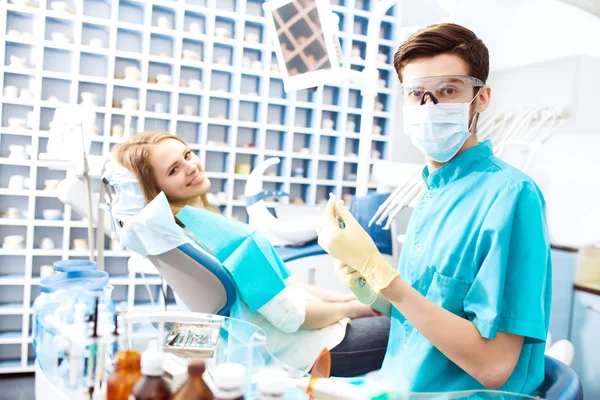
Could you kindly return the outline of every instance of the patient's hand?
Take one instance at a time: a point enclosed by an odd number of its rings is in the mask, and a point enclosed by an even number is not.
[[[353,294],[334,293],[336,294],[332,294],[329,300],[331,302],[348,302],[357,300],[356,296]]]
[[[359,318],[377,316],[383,315],[378,311],[369,305],[362,304],[357,300],[353,300],[348,302],[347,301],[348,308],[348,312],[347,316],[350,318],[355,319]]]

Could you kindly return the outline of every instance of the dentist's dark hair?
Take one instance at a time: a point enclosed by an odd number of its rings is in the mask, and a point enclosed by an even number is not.
[[[444,54],[454,54],[463,59],[470,66],[470,75],[486,83],[489,73],[489,52],[485,44],[470,30],[460,25],[452,23],[441,23],[428,26],[412,35],[399,47],[394,56],[394,67],[399,78],[402,83],[402,69],[411,61],[420,58],[426,58]]]

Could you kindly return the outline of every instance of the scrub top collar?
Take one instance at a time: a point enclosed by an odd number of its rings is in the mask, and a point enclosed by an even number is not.
[[[449,161],[439,169],[430,174],[427,165],[423,170],[422,175],[423,179],[427,185],[428,189],[437,189],[445,186],[470,174],[480,160],[487,158],[493,155],[492,144],[489,139],[463,152]]]

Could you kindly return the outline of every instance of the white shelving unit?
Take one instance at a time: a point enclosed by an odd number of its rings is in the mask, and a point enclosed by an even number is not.
[[[73,239],[87,239],[86,222],[56,199],[52,190],[45,190],[44,180],[65,178],[65,171],[52,170],[35,156],[45,150],[56,102],[77,104],[83,91],[97,94],[97,134],[92,141],[92,155],[107,154],[122,138],[111,136],[111,128],[131,120],[132,131],[165,130],[183,137],[199,155],[212,182],[212,191],[226,193],[225,201],[218,204],[225,215],[247,221],[243,191],[248,176],[236,172],[236,164],[255,165],[275,155],[282,159],[275,176],[264,176],[264,189],[280,189],[310,205],[326,199],[330,191],[339,195],[354,194],[357,159],[350,154],[357,153],[362,102],[359,88],[350,84],[332,85],[286,94],[269,41],[261,1],[239,0],[135,1],[67,0],[72,13],[54,10],[50,0],[29,0],[29,5],[0,3],[0,69],[0,89],[10,85],[29,90],[32,97],[14,98],[2,94],[0,112],[0,213],[9,208],[19,208],[20,218],[0,218],[0,244],[7,235],[24,235],[24,249],[0,249],[0,373],[33,371],[31,306],[39,291],[40,267],[62,259],[87,258],[87,251],[73,250]],[[394,40],[400,21],[391,11],[382,25],[380,52],[388,54],[388,63],[380,63],[379,100],[384,108],[374,118],[382,131],[373,137],[374,147],[384,159],[390,156],[396,77],[391,61],[397,45]],[[105,267],[115,288],[113,298],[137,308],[150,306],[145,283],[158,293],[160,279],[136,276],[127,270],[128,251],[105,250]],[[361,70],[365,64],[359,59],[350,57],[355,46],[364,57],[367,25],[374,1],[349,0],[334,2],[333,10],[340,16],[341,46],[351,68]],[[9,159],[9,145],[30,145],[32,157],[26,160]],[[21,175],[30,180],[30,188],[20,190],[7,189],[10,176]],[[142,72],[138,82],[122,80],[126,66],[136,66]],[[59,209],[64,213],[60,221],[43,220],[44,209]],[[137,98],[140,109],[131,112],[120,107],[123,98]],[[52,250],[39,249],[40,241],[49,236],[57,246]],[[172,84],[154,84],[157,73],[170,75]],[[27,119],[26,128],[9,126],[9,118]],[[334,120],[333,130],[321,129],[324,118]],[[201,88],[192,88],[180,83],[200,79]],[[200,60],[181,58],[191,50],[200,54]],[[62,32],[71,42],[57,43],[56,32]],[[25,65],[10,63],[15,56],[25,58]],[[216,28],[226,28],[229,34],[215,37]],[[172,29],[156,26],[166,20]]]

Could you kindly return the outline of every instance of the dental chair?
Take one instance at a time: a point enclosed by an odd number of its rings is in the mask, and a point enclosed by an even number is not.
[[[146,257],[173,290],[176,295],[176,300],[179,308],[185,308],[189,311],[227,316],[236,298],[236,290],[232,279],[221,263],[201,249],[188,243],[159,255]]]
[[[178,247],[158,255],[147,256],[143,262],[149,262],[172,289],[179,308],[187,311],[228,316],[231,307],[235,301],[237,296],[234,283],[228,272],[217,259],[199,246],[190,243],[186,243]],[[107,179],[103,178],[101,182],[103,196],[110,213],[112,228],[112,235],[117,241],[124,222],[113,213],[111,207],[119,189],[111,185]]]
[[[549,356],[545,356],[545,378],[540,391],[540,396],[548,400],[581,400],[584,398],[582,385],[576,373],[568,366]]]

